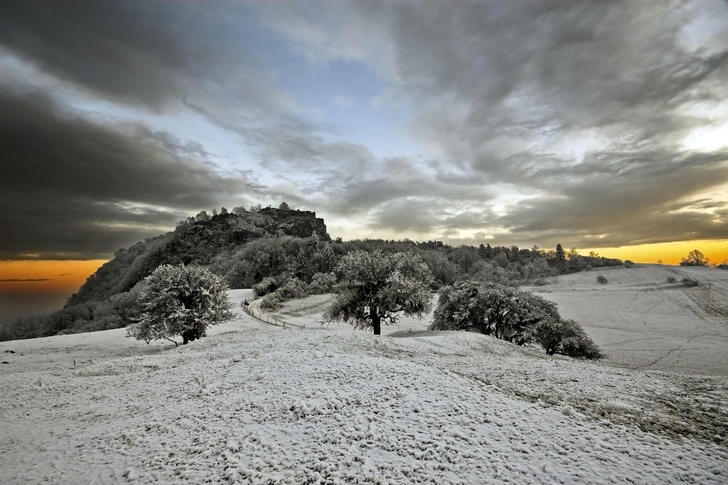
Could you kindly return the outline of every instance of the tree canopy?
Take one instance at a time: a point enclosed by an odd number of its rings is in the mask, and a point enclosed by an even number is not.
[[[394,324],[400,315],[421,317],[431,309],[431,296],[429,290],[433,277],[426,264],[417,256],[411,253],[401,253],[386,254],[378,250],[370,252],[359,250],[345,255],[337,267],[337,271],[350,285],[336,296],[324,316],[325,320],[350,322],[357,328],[373,329],[375,335],[381,335],[381,323]]]
[[[695,250],[690,251],[687,257],[682,259],[680,263],[681,266],[708,266],[710,260],[704,256],[702,252],[697,249],[693,249]]]
[[[139,340],[147,341],[166,339],[170,340],[177,335],[182,335],[184,344],[204,336],[208,326],[218,324],[233,318],[232,305],[227,296],[227,287],[222,280],[204,268],[195,266],[182,266],[162,265],[145,279],[146,287],[142,290],[137,302],[140,310],[138,321],[128,327],[128,334]]]

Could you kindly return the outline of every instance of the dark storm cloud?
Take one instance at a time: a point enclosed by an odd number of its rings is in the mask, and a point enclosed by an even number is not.
[[[161,108],[174,97],[183,94],[183,89],[175,75],[192,69],[189,46],[180,42],[173,31],[181,29],[181,18],[172,10],[162,11],[163,5],[157,2],[81,1],[64,2],[44,1],[12,1],[2,2],[3,28],[0,32],[1,44],[13,52],[38,64],[43,70],[63,79],[80,84],[104,97],[116,98],[150,107]]]
[[[562,130],[609,127],[629,132],[637,128],[640,136],[651,133],[655,126],[672,126],[682,114],[669,111],[687,102],[725,99],[726,47],[721,52],[700,54],[686,47],[681,33],[688,11],[674,2],[537,2],[488,2],[430,3],[423,9],[420,4],[401,3],[393,33],[398,50],[398,71],[412,94],[433,99],[434,103],[460,101],[470,103],[458,129],[467,127],[483,136],[486,127],[490,136],[547,134],[556,129]],[[643,131],[640,124],[651,121]]]
[[[231,36],[245,28],[245,5],[213,2],[202,5],[192,2],[152,2],[128,0],[114,0],[98,2],[93,0],[75,0],[60,2],[49,0],[18,1],[8,0],[0,5],[3,27],[0,31],[0,41],[4,47],[18,56],[39,66],[43,71],[86,88],[100,97],[137,105],[148,109],[163,110],[190,98],[203,105],[221,107],[232,101],[245,101],[249,110],[254,107],[260,110],[270,109],[275,102],[266,87],[266,73],[244,47],[232,41]],[[229,96],[228,100],[212,99],[212,92]]]
[[[4,260],[32,256],[44,258],[105,258],[115,250],[145,237],[156,236],[200,207],[212,208],[239,199],[242,193],[254,193],[258,188],[243,177],[224,177],[214,170],[206,159],[207,154],[196,144],[178,140],[169,134],[154,132],[134,124],[111,126],[95,123],[60,105],[46,95],[26,92],[0,85],[0,105],[4,108],[0,120],[0,144],[2,151],[0,187],[2,240],[0,255]]]
[[[0,31],[0,41],[11,52],[34,63],[48,73],[86,88],[100,97],[163,112],[174,112],[181,107],[191,109],[221,127],[240,135],[266,165],[273,169],[320,170],[335,164],[340,172],[357,173],[371,163],[372,155],[366,147],[343,140],[327,140],[331,128],[314,123],[301,114],[293,101],[274,89],[275,77],[254,55],[262,40],[249,33],[255,30],[252,6],[239,2],[173,2],[73,0],[61,3],[53,1],[3,2],[3,27]]]
[[[680,141],[694,130],[726,121],[715,109],[728,98],[728,29],[718,30],[699,47],[700,35],[686,36],[692,20],[707,14],[728,20],[726,4],[715,2],[586,2],[527,1],[348,3],[318,17],[299,9],[300,23],[283,15],[279,31],[301,24],[308,27],[287,32],[311,58],[361,60],[394,82],[392,98],[406,99],[414,109],[410,134],[441,155],[436,167],[455,167],[468,178],[482,182],[463,186],[451,207],[460,207],[467,200],[487,214],[490,198],[481,196],[479,188],[495,183],[506,184],[533,197],[507,210],[506,216],[462,217],[430,213],[429,227],[446,227],[448,231],[476,229],[479,221],[489,228],[511,230],[511,238],[529,238],[533,242],[575,239],[619,245],[680,239],[725,237],[726,218],[712,212],[670,210],[670,205],[681,198],[690,198],[726,182],[728,171],[723,152],[708,153],[684,149]],[[350,181],[345,187],[348,214],[377,207],[375,226],[419,230],[429,224],[409,222],[405,216],[407,204],[395,202],[423,194],[422,185],[405,176],[401,185],[395,180]],[[369,42],[358,48],[346,32],[369,31],[374,39],[388,39],[390,48],[374,50]],[[377,203],[392,201],[385,208]]]
[[[692,130],[725,121],[715,108],[728,99],[728,29],[719,30],[698,49],[683,29],[706,4],[712,17],[728,20],[728,8],[724,2],[599,2],[553,1],[265,3],[218,2],[54,1],[0,1],[0,53],[7,52],[89,96],[172,115],[189,109],[241,137],[269,172],[291,173],[290,183],[266,192],[300,205],[359,220],[373,228],[407,231],[459,238],[458,231],[498,233],[503,245],[515,240],[552,246],[552,242],[627,244],[725,236],[725,209],[708,202],[677,208],[675,204],[728,181],[725,154],[689,151],[680,142]],[[139,238],[156,234],[192,210],[210,206],[242,190],[262,193],[244,174],[229,179],[219,175],[215,156],[200,144],[139,125],[109,126],[84,120],[43,98],[4,92],[2,106],[3,186],[3,223],[16,243],[2,245],[4,257],[26,253],[100,255]],[[408,134],[425,147],[430,161],[378,160],[367,146],[337,137],[334,127],[321,125],[292,99],[276,91],[276,76],[254,55],[263,52],[257,14],[276,32],[289,37],[291,49],[319,63],[340,59],[365,63],[390,86],[380,101],[411,107]],[[494,213],[491,206],[497,195],[510,190],[531,198]],[[44,227],[60,242],[55,248]]]
[[[257,29],[250,5],[240,2],[154,2],[131,0],[71,0],[61,3],[50,0],[10,1],[0,4],[3,26],[0,30],[0,42],[5,50],[36,66],[43,72],[81,88],[90,96],[153,111],[174,114],[189,108],[221,127],[239,134],[251,145],[263,144],[267,153],[287,155],[291,152],[282,150],[280,136],[269,141],[257,135],[258,130],[270,130],[295,125],[303,139],[308,135],[320,135],[321,129],[303,119],[292,100],[275,89],[275,75],[254,55],[264,41],[252,33]],[[292,146],[293,151],[305,149]]]

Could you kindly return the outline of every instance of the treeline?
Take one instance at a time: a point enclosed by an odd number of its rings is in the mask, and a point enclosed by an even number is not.
[[[583,256],[574,249],[568,252],[559,247],[545,252],[537,248],[493,247],[489,245],[453,247],[438,241],[421,242],[368,239],[351,241],[331,240],[322,221],[310,212],[271,208],[246,210],[236,208],[234,213],[226,211],[210,216],[205,213],[181,222],[173,232],[143,241],[116,252],[114,258],[102,266],[68,301],[65,308],[46,316],[20,319],[0,327],[0,341],[125,327],[136,318],[135,301],[144,284],[144,279],[162,264],[204,266],[227,283],[230,288],[251,288],[264,282],[272,293],[282,287],[284,296],[295,297],[302,288],[310,292],[324,292],[343,277],[334,270],[347,252],[380,250],[385,253],[410,252],[419,255],[433,274],[433,291],[466,279],[512,286],[543,283],[546,278],[560,274],[622,264],[621,260],[604,258],[594,254]]]

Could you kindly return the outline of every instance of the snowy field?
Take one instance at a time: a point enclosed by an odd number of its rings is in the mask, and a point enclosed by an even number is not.
[[[632,268],[599,269],[557,277],[547,286],[526,288],[558,304],[561,315],[578,321],[607,356],[604,363],[639,369],[691,374],[728,376],[728,271],[708,268],[650,265],[637,265]],[[700,286],[689,288],[679,283],[686,276],[699,282]],[[604,285],[597,283],[598,274],[608,278],[608,284]],[[666,283],[669,276],[676,278],[677,284]]]
[[[429,322],[407,319],[378,338],[344,325],[321,326],[315,322],[324,296],[291,303],[280,316],[306,324],[306,330],[269,326],[243,314],[233,322],[212,328],[207,338],[177,348],[168,343],[147,345],[124,337],[124,329],[1,343],[2,360],[0,432],[0,483],[259,483],[263,484],[400,483],[728,483],[728,377],[688,375],[630,369],[545,355],[539,348],[523,349],[479,334],[420,332]],[[619,284],[618,270],[607,273],[612,288]],[[244,290],[230,292],[237,303],[250,294]]]

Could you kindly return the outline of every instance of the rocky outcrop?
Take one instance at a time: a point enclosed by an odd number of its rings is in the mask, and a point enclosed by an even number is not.
[[[327,231],[324,219],[316,217],[316,213],[311,211],[306,211],[286,209],[266,208],[260,210],[259,214],[271,220],[274,231],[268,232],[274,232],[279,230],[288,235],[300,237],[308,237],[316,232],[322,239],[331,240]]]

